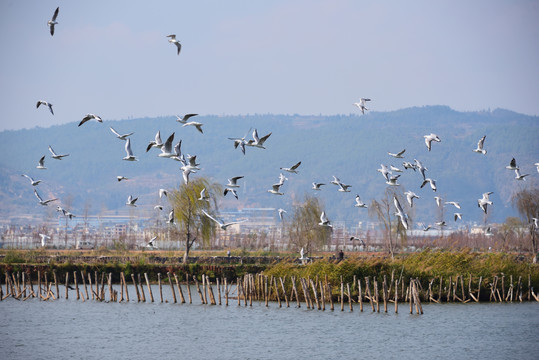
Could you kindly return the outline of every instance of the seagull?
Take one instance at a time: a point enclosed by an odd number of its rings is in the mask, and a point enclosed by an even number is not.
[[[436,201],[437,206],[439,207],[441,206],[442,198],[438,196],[435,196],[434,198]]]
[[[190,170],[192,169],[187,168],[184,166],[183,165],[180,169],[182,170],[182,176],[185,183],[186,184],[190,183],[189,182],[189,175],[196,171]]]
[[[414,169],[412,170],[416,171],[416,165],[413,164],[409,162],[404,161],[406,162],[403,162],[403,167],[406,169]]]
[[[330,224],[330,222],[327,217],[325,213],[325,211],[322,211],[320,218],[320,223],[317,225],[324,226],[331,228],[334,226]]]
[[[286,180],[288,180],[288,179],[284,174],[280,173],[279,176],[279,182],[277,184],[281,186],[283,185]]]
[[[340,183],[339,186],[339,187],[338,191],[341,192],[350,192],[349,187],[353,187],[351,185],[347,185],[347,184]]]
[[[181,49],[181,43],[176,39],[176,35],[174,34],[169,35],[165,36],[171,38],[167,41],[177,46],[177,53],[179,56]]]
[[[123,180],[129,180],[129,178],[122,176],[118,176],[116,177],[118,182],[119,182]]]
[[[181,150],[182,140],[180,140],[174,147],[172,154],[174,155],[169,158],[179,161],[182,161],[182,158],[184,161],[184,158],[181,152]]]
[[[60,155],[56,154],[50,145],[49,146],[48,148],[52,155],[52,158],[59,160],[60,160],[64,157],[70,156],[68,155],[70,154],[66,154]]]
[[[484,155],[488,152],[487,151],[483,149],[484,143],[486,136],[487,135],[485,135],[478,141],[477,148],[471,151],[477,152],[475,153],[480,153]]]
[[[398,153],[394,153],[388,152],[388,156],[389,155],[396,158],[403,158],[402,154],[407,150],[405,149],[404,149]]]
[[[138,198],[134,198],[134,200],[130,194],[127,200],[126,205],[129,206],[136,207],[136,206],[135,202],[139,199]]]
[[[188,126],[192,126],[196,127],[196,128],[200,133],[204,133],[203,132],[202,128],[203,124],[199,122],[190,121],[192,122],[188,122],[182,125],[182,127]]]
[[[185,114],[183,118],[178,115],[176,115],[177,119],[176,121],[182,123],[182,124],[186,124],[188,119],[191,117],[197,116],[199,114],[194,114],[190,113],[192,114]]]
[[[138,161],[138,160],[133,154],[130,143],[130,138],[127,138],[126,144],[125,145],[126,157],[122,158],[122,160],[131,161]]]
[[[58,205],[56,211],[58,212],[62,212],[63,216],[67,218],[72,219],[73,217],[77,217],[75,215],[71,213],[59,206]]]
[[[365,241],[357,237],[353,236],[352,235],[349,239],[349,241],[353,241],[358,240],[360,241],[360,245],[362,246],[366,246],[366,245]]]
[[[539,171],[539,161],[538,163],[534,163],[534,164],[537,168],[538,173]]]
[[[251,127],[248,132],[245,134],[243,138],[228,138],[229,140],[233,140],[234,142],[234,146],[235,150],[239,145],[241,149],[243,154],[245,155],[245,146],[247,145],[248,141],[245,140],[245,138],[248,134],[251,129]]]
[[[431,151],[431,145],[432,141],[441,142],[440,138],[435,134],[432,133],[428,135],[424,135],[425,141],[425,143],[429,151]]]
[[[433,191],[436,192],[437,188],[436,187],[436,180],[430,179],[431,178],[426,178],[423,182],[421,186],[419,187],[423,188],[426,184],[428,181],[430,184],[430,186]]]
[[[146,152],[147,152],[153,147],[155,147],[161,149],[163,145],[160,134],[160,132],[159,130],[155,136],[155,140],[150,142],[147,147]]]
[[[41,237],[41,246],[44,247],[46,246],[46,241],[51,238],[49,237],[51,236],[49,236],[45,234],[41,234],[40,232],[39,236]]]
[[[232,188],[225,188],[224,192],[224,196],[226,196],[229,192],[233,194],[237,200],[238,198],[238,196],[236,190]]]
[[[44,166],[45,156],[42,156],[38,162],[38,165],[35,167],[38,169],[48,169]]]
[[[25,174],[20,175],[23,176],[29,179],[31,183],[32,186],[36,186],[43,180],[35,180],[31,177]]]
[[[48,107],[52,115],[54,115],[54,113],[52,107],[53,105],[49,103],[46,101],[42,100],[38,100],[36,106],[37,109],[41,105],[49,106]]]
[[[267,134],[261,138],[258,137],[257,129],[254,129],[253,132],[252,137],[253,135],[253,140],[249,140],[245,145],[265,149],[265,147],[263,145],[266,140],[270,137],[272,133],[271,132]]]
[[[487,227],[484,232],[484,235],[487,236],[492,236],[493,234],[491,230],[491,227]]]
[[[333,175],[333,181],[332,179],[331,183],[337,185],[338,187],[341,182],[340,179]]]
[[[102,123],[102,118],[94,114],[87,114],[81,121],[78,126],[80,127],[82,125],[88,121],[93,119],[97,120],[97,121]]]
[[[235,176],[237,177],[233,177],[229,179],[228,180],[228,185],[227,183],[226,187],[231,188],[237,188],[241,187],[237,184],[237,180],[244,178],[244,176]]]
[[[527,174],[521,175],[519,169],[516,169],[514,170],[516,175],[515,178],[517,180],[524,180],[525,182],[525,177],[529,175],[530,174]]]
[[[212,220],[217,223],[222,230],[226,230],[229,226],[236,224],[242,223],[242,222],[246,221],[246,220],[224,223],[214,218],[210,215],[204,210],[202,210],[203,213]]]
[[[283,213],[287,213],[285,212],[287,211],[281,208],[278,209],[278,214],[281,221],[283,220]]]
[[[449,205],[453,205],[454,206],[458,209],[461,209],[461,207],[459,203],[458,202],[450,201],[449,202],[445,202],[445,204]]]
[[[391,173],[390,172],[385,164],[381,164],[381,168],[376,170],[381,173],[386,180],[387,183],[389,180],[389,176],[387,175]]]
[[[534,229],[538,229],[539,227],[539,218],[532,218],[533,222]]]
[[[303,246],[300,251],[300,256],[299,260],[304,261],[309,260],[309,258],[304,256],[306,255],[305,254]]]
[[[431,227],[431,225],[427,225],[426,228],[424,225],[423,230],[424,232],[425,230],[425,232],[429,230]]]
[[[358,196],[357,194],[355,198],[356,204],[353,206],[357,207],[362,208],[367,208],[367,205],[361,201],[359,194]]]
[[[174,224],[175,214],[175,213],[174,209],[172,209],[169,214],[168,218],[167,223],[172,224]]]
[[[167,190],[163,189],[159,189],[159,198],[162,198],[163,196],[168,197],[168,193]]]
[[[403,170],[396,167],[392,165],[390,165],[390,170],[396,172],[403,172]]]
[[[134,134],[134,132],[133,132],[126,134],[119,134],[114,128],[110,127],[110,130],[115,134],[117,138],[122,140],[126,140],[129,136]]]
[[[166,141],[161,148],[161,153],[157,155],[159,156],[157,157],[164,157],[169,158],[176,155],[172,153],[172,141],[173,143],[175,133],[173,132],[167,139]]]
[[[425,171],[429,170],[428,169],[422,165],[422,164],[419,160],[415,159],[414,160],[416,168],[420,171],[424,179],[425,179]]]
[[[273,184],[275,185],[272,185],[272,189],[266,191],[268,192],[277,195],[283,195],[285,194],[279,191],[281,186],[282,185],[277,184]]]
[[[403,193],[406,195],[406,198],[411,208],[412,206],[413,208],[413,200],[414,198],[419,199],[419,196],[413,192],[411,191],[407,191]]]
[[[454,221],[457,221],[457,219],[462,220],[462,213],[454,213]]]
[[[58,200],[57,198],[45,200],[42,199],[38,193],[36,189],[34,189],[34,193],[38,200],[40,205],[46,206],[51,202]]]
[[[519,168],[516,164],[516,162],[515,158],[511,158],[513,159],[511,160],[510,165],[506,166],[506,169],[511,170],[519,170]]]
[[[440,227],[448,226],[447,225],[445,221],[439,221],[441,222],[437,222],[434,224]]]
[[[58,15],[59,9],[59,7],[57,7],[51,19],[47,23],[50,29],[50,33],[52,37],[54,35],[55,27],[58,23],[57,21],[56,23],[56,19]]]
[[[203,188],[200,193],[200,198],[199,196],[198,200],[203,201],[210,201],[210,197],[206,194],[206,188]]]
[[[312,185],[313,185],[312,188],[314,190],[321,190],[320,187],[326,184],[324,183],[319,183],[313,182]]]
[[[395,215],[399,217],[403,226],[407,231],[408,227],[407,217],[402,208],[397,198],[394,195],[394,204],[397,211],[395,214]]]
[[[155,205],[154,208],[156,210],[161,210],[159,211],[163,210],[163,206],[161,205]]]
[[[399,186],[401,185],[397,183],[397,181],[400,176],[400,174],[398,175],[394,175],[390,177],[386,183],[387,184],[391,186]]]
[[[361,98],[359,102],[353,103],[353,105],[357,106],[361,111],[363,115],[365,111],[370,109],[366,108],[366,103],[367,101],[371,101],[371,99],[365,98]]]
[[[147,243],[146,248],[148,248],[153,250],[157,250],[158,249],[154,244],[154,242],[157,238],[157,236],[155,236]]]
[[[282,167],[279,169],[292,173],[296,173],[297,175],[297,168],[301,165],[301,161],[300,161],[291,167],[290,168]]]
[[[483,194],[481,199],[478,199],[478,207],[479,207],[483,210],[486,215],[487,212],[487,206],[489,205],[493,205],[492,201],[490,201],[489,196],[490,195],[494,193],[492,192],[483,193]]]

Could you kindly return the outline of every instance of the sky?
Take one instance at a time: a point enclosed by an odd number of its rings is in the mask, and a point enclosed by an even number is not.
[[[373,99],[367,106],[373,111],[390,111],[414,106],[447,105],[458,111],[475,111],[503,108],[530,115],[539,115],[539,1],[522,0],[432,1],[279,0],[267,1],[238,0],[162,1],[47,1],[1,0],[0,5],[0,36],[2,47],[0,54],[0,131],[49,126],[79,121],[89,112],[109,120],[193,113],[204,115],[285,114],[318,115],[351,114],[359,111],[352,104],[364,96]],[[60,9],[55,34],[50,36],[47,23],[58,5]],[[168,43],[168,34],[176,34],[183,47],[178,57],[175,45]],[[41,99],[52,103],[55,115],[35,105]]]

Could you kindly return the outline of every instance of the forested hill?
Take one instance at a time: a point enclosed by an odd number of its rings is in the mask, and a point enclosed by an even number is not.
[[[433,196],[438,195],[449,201],[459,201],[462,207],[463,220],[483,222],[483,215],[476,202],[484,192],[494,191],[491,200],[495,203],[489,210],[488,222],[502,222],[508,216],[517,215],[510,202],[511,195],[520,188],[538,183],[539,174],[533,164],[539,161],[539,118],[500,109],[480,112],[457,112],[444,105],[410,108],[389,112],[368,112],[364,115],[309,116],[291,115],[200,116],[189,119],[203,123],[203,135],[193,127],[182,127],[173,116],[112,121],[104,119],[103,123],[91,121],[78,128],[78,121],[66,125],[0,132],[0,215],[36,213],[39,217],[47,211],[37,203],[29,181],[20,174],[27,174],[43,181],[37,188],[43,198],[56,197],[75,214],[81,214],[86,207],[91,215],[114,209],[121,214],[127,212],[125,204],[128,195],[139,196],[137,214],[149,216],[158,200],[158,189],[178,187],[181,181],[180,162],[157,157],[159,150],[153,149],[146,153],[146,147],[159,129],[163,141],[175,131],[175,143],[181,138],[183,154],[196,155],[201,169],[191,177],[204,176],[224,185],[229,177],[243,175],[238,192],[239,201],[229,195],[220,201],[220,209],[263,208],[271,207],[292,210],[293,203],[302,201],[306,193],[319,196],[331,221],[368,221],[368,210],[354,207],[356,193],[369,205],[372,199],[381,199],[387,187],[385,180],[377,170],[382,163],[403,168],[402,162],[418,159],[428,168],[427,176],[436,180],[438,189],[436,194],[427,186],[421,189],[422,178],[418,171],[405,170],[399,180],[401,190],[412,190],[420,196],[410,214],[418,222],[436,222],[437,211]],[[254,127],[261,136],[272,132],[263,149],[248,147],[244,156],[228,137],[250,137]],[[286,195],[278,196],[266,192],[278,179],[281,167],[289,167],[301,160],[298,174],[287,174],[288,180],[281,189]],[[131,137],[132,149],[139,162],[122,161],[125,155],[124,142],[112,135],[110,125],[120,133],[135,132]],[[515,173],[504,168],[514,156],[523,173],[530,174],[525,182],[514,180]],[[350,193],[341,193],[330,183],[334,174],[344,183],[352,185]],[[433,142],[431,153],[426,148],[423,136],[435,132],[441,139],[441,143]],[[473,153],[478,141],[485,134],[487,155]],[[50,144],[57,153],[70,153],[60,161],[51,158],[48,149]],[[313,181],[326,183],[318,193],[310,189]],[[46,170],[36,170],[37,161],[44,154]],[[404,159],[391,158],[387,153],[396,153],[405,148]],[[446,221],[452,224],[453,208],[446,208]],[[131,179],[119,183],[116,179],[117,174]]]

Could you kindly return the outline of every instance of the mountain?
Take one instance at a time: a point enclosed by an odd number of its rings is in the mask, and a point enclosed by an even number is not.
[[[238,201],[229,195],[220,200],[220,209],[263,208],[271,207],[289,209],[307,193],[320,197],[331,221],[344,221],[350,226],[358,221],[368,221],[368,210],[353,207],[355,195],[359,194],[364,202],[382,198],[387,185],[378,170],[381,163],[402,168],[402,161],[420,160],[428,169],[427,176],[437,180],[438,192],[434,194],[428,185],[420,189],[422,178],[418,171],[405,170],[399,180],[400,188],[415,191],[420,197],[414,205],[415,222],[434,223],[437,211],[433,196],[438,195],[449,201],[458,201],[462,206],[463,220],[483,222],[483,215],[476,202],[484,192],[493,191],[491,198],[494,204],[489,210],[488,222],[503,222],[507,216],[515,216],[516,212],[511,206],[511,195],[521,187],[536,184],[539,175],[533,164],[539,160],[539,124],[537,116],[528,116],[501,109],[477,112],[456,112],[445,105],[408,108],[389,112],[327,116],[275,115],[215,116],[199,116],[190,119],[203,123],[203,135],[192,127],[182,127],[173,116],[98,122],[90,121],[78,128],[77,122],[64,125],[0,132],[0,216],[4,218],[18,214],[34,214],[46,217],[52,212],[37,204],[29,180],[19,175],[26,174],[43,181],[37,188],[43,198],[56,197],[75,214],[97,214],[105,212],[127,213],[125,202],[129,195],[138,196],[136,215],[151,216],[155,204],[159,202],[158,188],[177,188],[182,180],[179,162],[156,157],[160,150],[152,149],[146,154],[146,147],[159,129],[163,141],[174,131],[176,141],[182,139],[182,153],[196,155],[202,170],[191,176],[204,176],[224,185],[229,177],[241,175]],[[244,156],[228,137],[250,137],[254,127],[261,136],[272,132],[263,149],[248,147]],[[276,196],[266,192],[278,179],[281,167],[289,167],[302,161],[298,174],[285,174],[289,179],[282,188],[285,196]],[[117,139],[109,129],[110,125],[121,133],[133,132],[131,143],[137,162],[124,161],[124,141]],[[530,174],[525,182],[515,181],[514,172],[504,169],[514,156],[523,173]],[[333,174],[351,186],[351,193],[341,193],[330,183]],[[425,146],[423,135],[436,133],[442,141],[433,143],[431,153]],[[486,135],[485,148],[489,153],[483,155],[472,152],[482,135]],[[57,153],[71,154],[60,161],[51,158],[48,149],[50,144]],[[312,181],[327,183],[319,193],[310,189]],[[391,158],[387,152],[398,152],[405,148],[404,159]],[[37,161],[44,154],[46,170],[36,170]],[[453,208],[446,207],[445,220],[452,223]],[[116,175],[126,176],[131,180],[118,182]]]

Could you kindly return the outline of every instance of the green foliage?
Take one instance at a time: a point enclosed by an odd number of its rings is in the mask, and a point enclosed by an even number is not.
[[[313,196],[305,194],[303,203],[294,206],[294,213],[292,219],[287,225],[287,232],[291,243],[298,249],[303,248],[308,253],[314,250],[319,250],[321,246],[326,245],[332,229],[325,226],[320,226],[319,223],[321,214],[324,209],[319,199]]]
[[[14,250],[8,250],[3,259],[2,260],[3,263],[8,264],[25,263],[26,261],[25,257],[23,255],[20,251]]]

